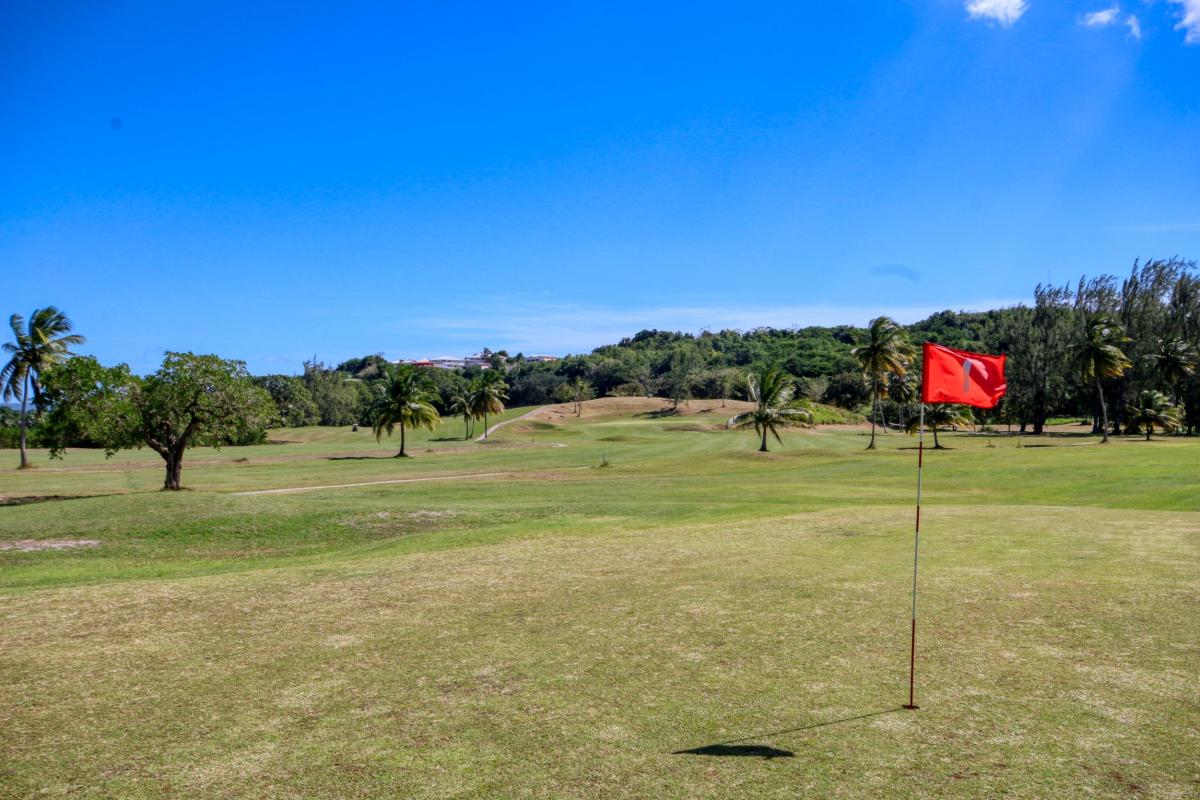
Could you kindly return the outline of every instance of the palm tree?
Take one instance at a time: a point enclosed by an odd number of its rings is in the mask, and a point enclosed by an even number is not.
[[[1135,404],[1127,406],[1127,412],[1130,416],[1131,422],[1144,430],[1146,441],[1150,440],[1154,427],[1158,427],[1165,432],[1171,432],[1177,429],[1180,421],[1178,409],[1172,406],[1168,398],[1162,392],[1151,390],[1143,390],[1139,394]]]
[[[867,450],[875,448],[876,423],[881,397],[887,390],[886,379],[888,375],[905,376],[912,351],[903,329],[890,317],[882,316],[870,321],[864,340],[850,352],[858,359],[864,373],[871,379],[872,393],[871,437]]]
[[[901,427],[907,428],[907,408],[918,400],[918,386],[912,375],[897,375],[893,373],[889,376],[887,389],[888,397],[896,403]]]
[[[771,433],[782,444],[777,428],[812,425],[812,413],[794,401],[795,386],[791,377],[777,367],[768,367],[746,376],[749,401],[755,404],[755,408],[730,418],[727,423],[727,429],[744,429],[752,426],[761,437],[759,452],[768,452],[767,434]]]
[[[469,440],[471,435],[472,423],[474,418],[471,409],[471,394],[469,389],[463,389],[458,391],[450,397],[450,404],[449,409],[453,414],[462,416],[464,423],[464,440]]]
[[[440,417],[434,405],[435,391],[431,382],[415,367],[405,364],[387,369],[384,396],[379,403],[374,424],[374,432],[379,442],[385,433],[390,437],[396,425],[400,427],[401,445],[396,457],[407,457],[405,446],[405,429],[424,427],[431,430],[440,422]]]
[[[472,413],[477,418],[481,417],[484,421],[484,432],[482,438],[486,439],[488,435],[488,414],[502,413],[505,409],[503,401],[508,399],[507,386],[500,374],[494,370],[487,370],[472,383],[470,392]]]
[[[925,406],[924,420],[934,434],[934,449],[944,449],[938,440],[938,429],[957,429],[973,427],[974,420],[970,412],[962,406],[943,404],[934,404]],[[919,416],[910,419],[906,427],[907,432],[911,435],[919,433],[921,421]]]
[[[41,400],[41,387],[40,378],[43,372],[71,354],[68,347],[85,343],[84,336],[69,333],[72,326],[68,317],[53,306],[34,310],[28,324],[20,314],[13,314],[9,320],[15,341],[3,344],[3,351],[12,355],[0,372],[0,394],[5,400],[19,398],[21,402],[19,424],[20,469],[29,468],[27,451],[28,404],[31,390],[36,406]]]
[[[1198,360],[1196,351],[1186,340],[1178,338],[1159,339],[1159,351],[1147,355],[1145,359],[1153,365],[1154,371],[1164,387],[1170,391],[1174,402],[1178,403],[1178,389],[1180,384],[1194,373]]]
[[[1073,347],[1074,355],[1084,381],[1094,379],[1101,409],[1102,425],[1102,443],[1108,443],[1108,425],[1107,410],[1101,382],[1103,378],[1114,378],[1123,375],[1132,365],[1118,345],[1129,341],[1120,326],[1103,314],[1084,316],[1085,332],[1084,340]]]

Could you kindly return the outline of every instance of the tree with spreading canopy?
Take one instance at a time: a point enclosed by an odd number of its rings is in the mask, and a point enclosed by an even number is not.
[[[374,432],[379,442],[385,434],[390,436],[397,425],[400,429],[400,449],[396,457],[406,457],[406,429],[423,427],[432,430],[440,421],[440,416],[434,406],[436,394],[433,384],[417,367],[406,364],[386,368],[383,395],[375,409]]]
[[[778,429],[782,427],[798,427],[812,425],[813,414],[794,399],[795,385],[791,377],[778,367],[766,367],[756,373],[751,373],[746,376],[748,398],[755,408],[730,418],[727,423],[727,429],[743,429],[752,427],[761,438],[760,452],[768,452],[767,435],[771,434],[782,444]]]
[[[31,395],[36,407],[41,408],[42,374],[70,356],[69,346],[85,344],[84,336],[70,333],[72,325],[68,317],[52,305],[34,311],[27,323],[21,314],[12,314],[9,322],[15,341],[3,343],[3,352],[10,354],[9,360],[0,370],[0,396],[5,400],[16,399],[20,400],[19,423],[19,469],[29,469],[27,442],[29,403]]]
[[[132,374],[126,364],[106,368],[92,357],[76,357],[46,372],[46,397],[51,409],[47,424],[53,456],[61,456],[69,442],[84,439],[104,449],[109,456],[118,450],[149,446],[165,461],[164,490],[180,490],[184,451],[192,446],[215,446],[246,439],[255,431],[262,431],[278,412],[269,394],[251,381],[244,362],[208,355],[168,352],[159,370],[143,378]]]

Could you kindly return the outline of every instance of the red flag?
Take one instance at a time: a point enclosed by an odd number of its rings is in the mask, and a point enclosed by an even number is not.
[[[923,403],[951,403],[964,404],[982,408],[994,408],[1006,390],[1004,371],[1006,357],[982,354],[953,349],[929,342],[924,342],[924,367],[922,397]]]

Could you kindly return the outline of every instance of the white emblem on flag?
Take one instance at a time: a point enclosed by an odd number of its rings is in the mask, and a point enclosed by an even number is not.
[[[977,359],[965,358],[963,362],[963,393],[966,394],[970,392],[970,374],[973,366],[978,370],[983,380],[988,379],[988,372],[985,364]]]

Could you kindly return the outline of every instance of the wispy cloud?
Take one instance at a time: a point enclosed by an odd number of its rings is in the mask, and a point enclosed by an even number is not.
[[[1142,32],[1140,23],[1136,15],[1131,14],[1125,19],[1124,23],[1128,29],[1131,36],[1135,39],[1140,41],[1142,37]]]
[[[921,274],[919,270],[902,264],[885,264],[871,267],[872,274],[878,277],[899,278],[914,283],[919,282],[921,278]]]
[[[905,323],[914,322],[941,310],[946,306],[866,305],[859,306],[781,305],[754,307],[710,306],[653,306],[619,309],[573,304],[497,300],[494,312],[447,313],[406,319],[402,326],[420,330],[439,343],[433,347],[453,352],[478,349],[481,343],[496,349],[504,348],[511,352],[563,354],[589,352],[596,347],[617,342],[644,329],[676,330],[688,332],[729,329],[746,330],[763,326],[780,327],[851,324],[860,325],[883,313]],[[980,300],[963,305],[966,310],[980,310],[1015,305],[1019,300]],[[388,353],[389,357],[420,357],[433,353]],[[405,331],[398,329],[393,332],[401,336]]]
[[[1024,0],[966,0],[965,8],[970,18],[979,19],[997,23],[1003,26],[1011,26],[1028,10],[1029,4]],[[1186,0],[1190,3],[1194,0]]]
[[[1139,224],[1124,226],[1121,230],[1140,233],[1168,233],[1191,232],[1200,232],[1200,222],[1183,222],[1179,223],[1161,223]]]
[[[1172,4],[1180,6],[1182,11],[1179,21],[1175,27],[1176,30],[1181,30],[1185,32],[1185,41],[1189,44],[1200,44],[1200,0],[1167,0]]]
[[[1116,4],[1111,7],[1085,14],[1081,19],[1081,24],[1086,27],[1106,27],[1114,23],[1117,19],[1120,9]]]

